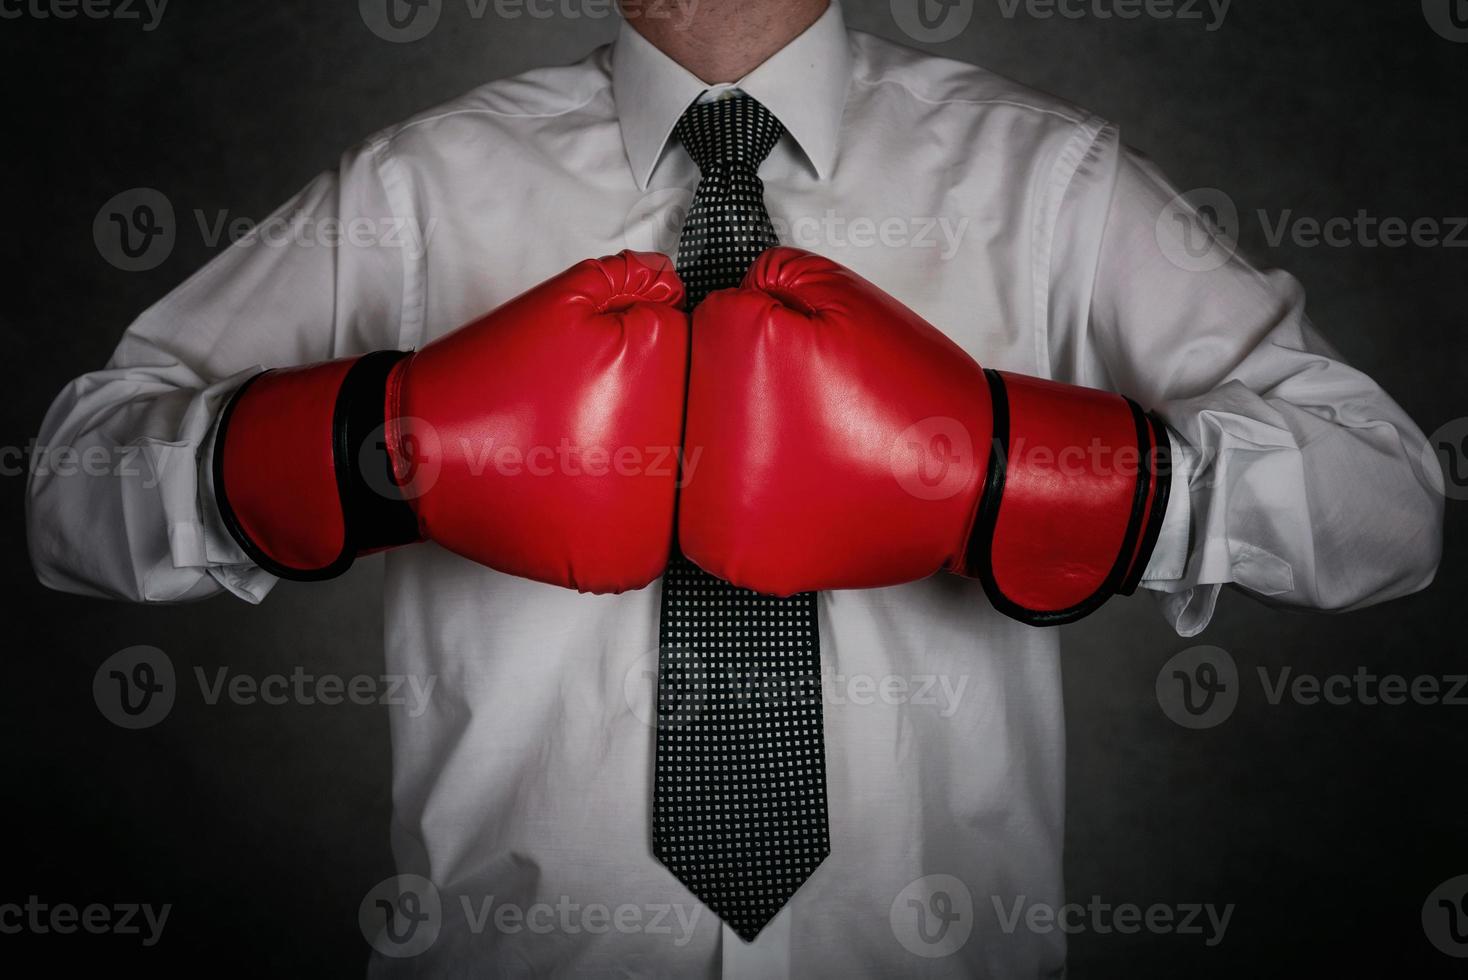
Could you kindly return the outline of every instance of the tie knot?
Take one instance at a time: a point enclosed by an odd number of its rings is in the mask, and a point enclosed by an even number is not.
[[[756,172],[784,131],[782,124],[757,100],[747,95],[740,94],[733,97],[692,105],[684,113],[675,129],[675,133],[703,174],[721,166],[743,165]]]

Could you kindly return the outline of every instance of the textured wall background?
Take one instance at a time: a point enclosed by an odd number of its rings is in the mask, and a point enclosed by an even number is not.
[[[181,672],[375,674],[380,668],[379,567],[370,561],[330,585],[282,585],[262,609],[223,598],[183,608],[137,608],[56,595],[37,586],[25,556],[18,457],[56,391],[73,375],[101,366],[126,323],[214,253],[191,215],[260,218],[365,134],[491,78],[577,58],[616,30],[595,0],[546,0],[553,16],[508,18],[469,0],[445,0],[437,28],[415,43],[390,43],[371,32],[356,3],[174,3],[149,30],[154,15],[58,18],[61,2],[0,3],[0,75],[5,82],[2,341],[9,357],[0,439],[7,448],[0,527],[7,634],[3,767],[6,838],[0,901],[174,903],[164,940],[151,950],[124,936],[0,936],[7,960],[23,946],[58,964],[91,957],[112,965],[359,975],[366,954],[355,913],[365,891],[390,873],[387,719],[377,706],[230,706],[182,696],[164,725],[124,732],[101,716],[90,695],[94,672],[116,650],[144,643],[164,649]],[[1067,634],[1070,763],[1068,879],[1074,901],[1237,904],[1224,943],[1209,949],[1197,935],[1086,933],[1072,937],[1073,976],[1294,976],[1327,965],[1358,975],[1450,976],[1462,967],[1430,944],[1420,917],[1430,892],[1468,869],[1463,752],[1468,706],[1271,704],[1257,673],[1447,675],[1463,671],[1464,508],[1449,507],[1447,556],[1436,585],[1422,596],[1339,618],[1281,612],[1229,593],[1202,642],[1226,649],[1240,672],[1238,707],[1224,724],[1195,732],[1168,720],[1154,687],[1165,661],[1194,644],[1171,635],[1145,601],[1117,602]],[[1183,187],[1224,188],[1239,207],[1245,251],[1304,280],[1314,321],[1352,361],[1374,375],[1429,432],[1467,413],[1468,230],[1454,247],[1315,247],[1267,241],[1266,227],[1286,217],[1448,218],[1468,214],[1468,129],[1462,121],[1468,62],[1468,7],[1462,0],[1363,4],[1238,0],[1225,13],[1179,0],[1170,16],[1108,17],[1128,0],[1071,0],[1078,17],[1041,16],[1051,4],[965,0],[951,15],[973,17],[952,39],[918,46],[986,66],[1110,116]],[[92,221],[110,197],[138,186],[162,190],[182,217],[173,253],[153,271],[125,273],[102,259]],[[846,0],[851,25],[910,44],[892,11],[909,0]]]

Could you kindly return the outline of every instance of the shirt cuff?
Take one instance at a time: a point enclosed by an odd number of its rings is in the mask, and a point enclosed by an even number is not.
[[[1179,581],[1184,577],[1188,559],[1191,528],[1191,505],[1189,488],[1195,465],[1193,453],[1181,436],[1169,426],[1168,431],[1171,449],[1171,479],[1169,500],[1163,522],[1148,564],[1142,576],[1141,587],[1166,590],[1166,584]]]

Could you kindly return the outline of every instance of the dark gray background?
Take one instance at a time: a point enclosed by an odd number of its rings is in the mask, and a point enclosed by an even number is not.
[[[1088,934],[1072,937],[1073,976],[1292,976],[1327,963],[1361,975],[1448,976],[1464,966],[1429,945],[1418,917],[1430,891],[1468,868],[1464,820],[1463,707],[1269,706],[1253,673],[1261,665],[1304,673],[1444,674],[1462,671],[1463,507],[1449,505],[1446,558],[1435,587],[1401,603],[1338,617],[1275,611],[1230,592],[1201,641],[1174,637],[1145,601],[1117,602],[1067,634],[1070,896],[1081,901],[1238,904],[1224,944],[1209,950],[1197,936]],[[114,651],[141,643],[163,648],[182,672],[226,665],[248,673],[376,673],[380,664],[379,568],[371,560],[329,585],[282,585],[261,609],[225,597],[187,607],[138,608],[53,594],[36,585],[23,548],[23,479],[2,477],[8,680],[3,717],[6,842],[0,901],[174,903],[162,944],[148,951],[128,937],[0,937],[0,958],[25,948],[55,963],[93,956],[108,964],[358,975],[366,955],[355,912],[366,889],[390,873],[387,720],[379,707],[209,707],[186,695],[163,725],[136,733],[112,727],[91,702],[92,673]],[[366,30],[355,3],[178,3],[151,34],[120,20],[0,19],[0,70],[5,80],[3,341],[9,356],[0,443],[24,446],[56,391],[72,376],[101,366],[127,323],[212,254],[187,217],[171,257],[150,273],[124,273],[104,261],[92,239],[92,219],[111,196],[139,185],[163,190],[179,211],[261,218],[363,135],[493,77],[576,58],[614,33],[613,19],[471,17],[464,0],[448,0],[438,29],[417,44],[389,44]],[[1468,144],[1462,119],[1468,47],[1435,34],[1416,3],[1324,4],[1310,0],[1239,0],[1215,33],[1193,20],[1003,17],[998,0],[981,0],[968,30],[933,50],[987,66],[1110,116],[1183,187],[1226,188],[1245,213],[1441,217],[1468,214]],[[1428,431],[1464,414],[1468,250],[1445,248],[1269,248],[1255,219],[1244,221],[1244,246],[1258,261],[1291,269],[1308,287],[1312,317],[1350,360],[1372,373]],[[1194,641],[1227,648],[1245,676],[1239,710],[1221,727],[1189,732],[1164,717],[1153,690],[1160,665]],[[848,0],[851,25],[905,42],[885,1]]]

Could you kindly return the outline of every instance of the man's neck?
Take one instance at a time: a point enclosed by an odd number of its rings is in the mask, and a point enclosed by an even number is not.
[[[811,26],[827,9],[829,0],[699,0],[691,4],[650,3],[622,0],[623,13],[631,26],[670,58],[709,85],[737,82]]]

